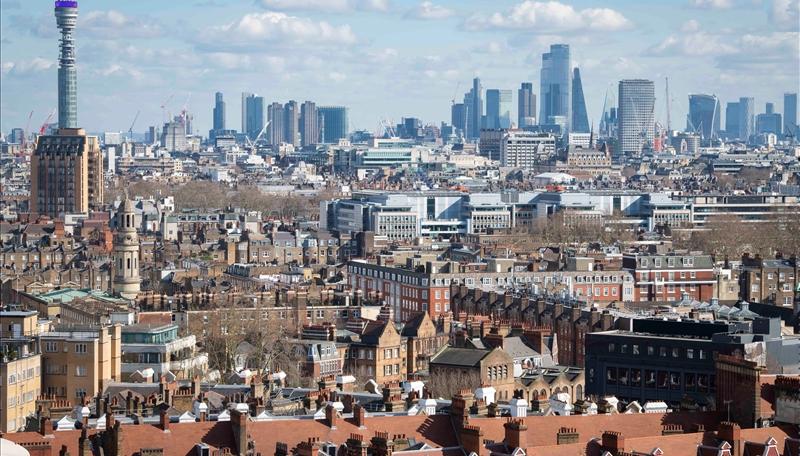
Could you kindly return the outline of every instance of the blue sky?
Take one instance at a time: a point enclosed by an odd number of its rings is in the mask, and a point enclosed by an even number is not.
[[[350,107],[351,128],[375,130],[381,117],[395,121],[413,115],[427,122],[449,121],[450,98],[461,99],[473,76],[481,76],[484,87],[516,89],[521,81],[533,81],[537,96],[541,55],[551,43],[570,43],[575,66],[580,66],[590,121],[598,122],[606,92],[615,93],[619,78],[646,78],[656,81],[657,98],[656,119],[666,120],[664,77],[670,77],[672,127],[684,127],[689,93],[716,93],[723,102],[754,95],[758,113],[771,100],[782,113],[783,93],[800,87],[800,0],[674,0],[560,1],[262,0],[109,1],[80,0],[77,35],[79,124],[91,132],[127,130],[137,110],[142,111],[134,130],[139,132],[164,120],[160,106],[172,94],[167,110],[177,113],[185,103],[194,114],[196,128],[207,133],[215,90],[226,95],[228,127],[240,129],[240,93],[245,90],[263,95],[267,101],[314,100],[321,104],[342,104]],[[57,35],[51,1],[0,0],[0,130],[23,126],[32,110],[32,129],[38,127],[56,105]]]

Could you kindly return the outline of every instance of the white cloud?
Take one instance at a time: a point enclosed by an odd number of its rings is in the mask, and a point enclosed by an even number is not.
[[[416,7],[408,11],[404,17],[409,18],[427,20],[445,19],[454,15],[454,11],[441,5],[437,5],[429,1],[423,1]]]
[[[341,72],[333,71],[328,74],[328,77],[331,81],[336,82],[342,82],[347,79],[347,75]]]
[[[690,0],[689,2],[690,6],[697,8],[708,9],[727,9],[733,7],[733,0]]]
[[[336,26],[324,21],[315,21],[278,12],[249,13],[237,21],[214,29],[206,44],[212,47],[224,46],[226,44],[243,46],[250,50],[260,42],[275,43],[288,43],[293,45],[304,44],[350,44],[355,43],[356,37],[349,25]]]
[[[792,30],[797,31],[800,27],[800,0],[773,0],[769,12],[769,17],[772,23],[784,30]]]
[[[154,19],[145,17],[141,18],[129,16],[113,9],[108,11],[90,11],[84,17],[79,20],[79,30],[100,38],[116,39],[122,37],[151,38],[163,35],[163,30],[159,23]]]
[[[2,70],[2,74],[6,74],[12,76],[27,76],[46,71],[54,67],[55,67],[55,62],[38,57],[32,59],[23,61],[11,61],[3,62],[0,66]]]
[[[476,14],[467,19],[465,23],[466,28],[474,30],[494,28],[503,29],[528,29],[539,32],[591,30],[589,31],[613,31],[629,28],[632,24],[624,15],[615,10],[607,8],[589,8],[578,10],[569,5],[555,1],[542,2],[527,0],[516,5],[504,13],[497,12],[487,15]]]
[[[682,32],[695,32],[700,30],[700,26],[699,22],[693,19],[692,19],[684,23],[684,24],[681,29]]]
[[[710,56],[728,54],[736,52],[736,48],[730,44],[728,37],[708,33],[700,29],[699,24],[695,21],[690,21],[683,27],[683,33],[676,35],[671,35],[666,38],[660,43],[652,47],[647,51],[646,55],[665,56]]]
[[[265,8],[274,10],[289,11],[307,11],[334,12],[338,13],[354,11],[369,11],[384,12],[389,10],[389,0],[260,0],[260,4]]]

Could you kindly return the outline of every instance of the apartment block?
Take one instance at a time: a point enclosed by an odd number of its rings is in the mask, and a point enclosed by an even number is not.
[[[638,253],[623,255],[622,268],[633,274],[635,283],[634,294],[634,301],[657,301],[670,302],[677,301],[685,292],[690,297],[699,301],[707,301],[714,297],[714,289],[716,282],[713,261],[711,255]]]
[[[38,314],[34,311],[0,311],[0,357],[0,432],[7,433],[24,429],[28,417],[33,416],[36,410],[36,400],[41,392],[41,356],[35,336],[38,332]]]

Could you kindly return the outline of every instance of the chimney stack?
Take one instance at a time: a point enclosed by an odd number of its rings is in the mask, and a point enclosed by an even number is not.
[[[504,425],[505,431],[505,443],[510,449],[520,448],[524,451],[527,451],[527,439],[526,432],[528,428],[523,419],[512,419],[510,417]]]
[[[160,426],[163,432],[169,432],[170,417],[169,416],[166,411],[161,411],[160,414],[159,420]]]
[[[624,452],[624,438],[619,432],[611,431],[605,431],[602,435],[602,449],[609,452],[613,456],[618,456]]]

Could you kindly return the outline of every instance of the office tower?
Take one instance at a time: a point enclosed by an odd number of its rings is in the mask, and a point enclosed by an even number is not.
[[[415,139],[422,136],[422,123],[420,119],[412,117],[408,118],[403,118],[401,124],[399,125],[400,135],[401,138],[406,138]]]
[[[756,134],[761,134],[768,133],[780,135],[782,131],[782,127],[783,123],[781,114],[774,112],[774,103],[766,103],[765,108],[765,112],[756,116],[755,130]]]
[[[299,128],[300,110],[297,101],[291,100],[284,105],[284,115],[283,124],[284,132],[283,134],[285,142],[296,147],[300,145]]]
[[[581,78],[579,68],[575,67],[573,71],[572,88],[572,115],[571,132],[580,133],[588,133],[590,128],[589,124]]]
[[[466,112],[464,103],[453,103],[451,107],[451,123],[455,129],[460,130],[463,135],[466,125]]]
[[[139,248],[140,248],[136,226],[136,219],[132,201],[125,198],[119,208],[116,221],[117,229],[113,247],[114,267],[113,286],[114,292],[126,299],[135,299],[140,290],[139,263]]]
[[[149,126],[145,134],[145,142],[148,144],[153,144],[157,141],[156,134],[156,126]]]
[[[556,147],[556,138],[549,134],[543,134],[516,130],[512,130],[504,133],[500,142],[500,160],[501,166],[519,168],[531,168],[546,161],[555,153]]]
[[[57,24],[61,35],[59,51],[58,86],[58,122],[59,128],[77,128],[77,81],[75,51],[75,46],[73,38],[73,32],[75,28],[78,14],[77,1],[55,1],[55,13]]]
[[[225,107],[225,103],[223,99],[223,94],[220,92],[216,92],[215,97],[215,105],[213,109],[213,130],[217,131],[224,130],[226,121]]]
[[[180,151],[185,151],[187,147],[185,124],[179,120],[173,120],[173,121],[165,123],[162,130],[161,139],[161,146],[171,152]]]
[[[25,134],[24,128],[17,128],[12,129],[8,138],[8,142],[14,144],[22,144]]]
[[[268,116],[269,126],[267,130],[269,134],[268,142],[273,146],[273,148],[277,147],[284,142],[283,132],[284,134],[284,117],[283,106],[277,102],[272,102],[268,108]]]
[[[326,106],[324,107],[319,107],[318,111],[322,122],[320,127],[321,133],[321,142],[331,144],[335,144],[340,139],[347,138],[348,128],[348,123],[347,108],[342,106]]]
[[[247,100],[253,96],[253,94],[249,92],[242,92],[241,97],[241,130],[242,134],[247,132]]]
[[[528,82],[523,82],[518,90],[518,127],[523,128],[527,126],[531,126],[536,124],[536,96],[533,92],[532,83]]]
[[[750,97],[741,97],[739,101],[739,139],[747,142],[755,132],[754,123],[754,113],[755,109],[754,102],[754,98]]]
[[[318,113],[315,103],[311,101],[306,101],[301,105],[300,122],[301,145],[304,147],[319,143],[319,136]]]
[[[726,121],[725,126],[726,138],[731,139],[738,138],[739,132],[739,110],[740,106],[738,102],[728,102],[726,106]]]
[[[565,117],[570,123],[571,98],[572,92],[571,84],[572,80],[572,71],[569,45],[563,44],[553,44],[550,48],[550,52],[542,54],[542,59],[540,97],[540,107],[539,124],[550,124],[555,123],[552,117],[559,116]],[[571,126],[567,125],[567,130]]]
[[[797,132],[798,124],[797,120],[798,106],[797,102],[798,98],[798,93],[784,93],[784,135],[796,137],[798,136]]]
[[[59,128],[57,134],[40,136],[31,160],[30,212],[56,217],[68,213],[86,213],[90,210],[100,210],[103,199],[103,160],[98,137],[87,136],[85,131],[77,127],[77,82],[75,68],[74,44],[72,36],[77,17],[77,1],[56,1],[55,12],[58,26],[61,32],[60,54],[58,80]]]
[[[476,77],[473,80],[473,85],[470,91],[465,96],[466,113],[467,117],[466,127],[467,139],[478,139],[480,135],[480,131],[482,124],[483,110],[482,87],[480,83],[480,79]]]
[[[253,141],[264,127],[264,101],[263,97],[252,94],[248,94],[246,98],[243,99],[244,118],[243,119],[243,132]]]
[[[639,154],[644,148],[653,144],[655,134],[654,119],[655,90],[653,81],[638,79],[620,81],[618,88],[618,138],[621,154]]]
[[[703,139],[710,139],[716,136],[720,127],[720,105],[719,101],[715,95],[699,94],[689,94],[689,111],[687,121],[687,131],[699,133]]]
[[[501,128],[506,129],[510,128],[512,94],[512,90],[486,89],[486,128],[495,129]]]

